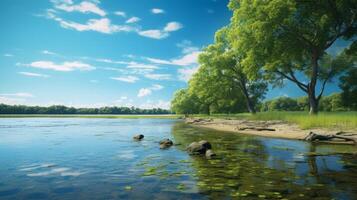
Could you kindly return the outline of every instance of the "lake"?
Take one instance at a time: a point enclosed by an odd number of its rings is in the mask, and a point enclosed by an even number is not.
[[[307,142],[251,136],[195,128],[185,124],[181,120],[165,119],[119,119],[53,118],[2,118],[0,124],[0,199],[239,199],[357,199],[357,156],[345,153],[357,151],[356,146],[340,145],[312,145]],[[209,141],[218,155],[217,159],[208,160],[201,156],[191,156],[184,150],[191,142],[204,139]],[[172,139],[176,145],[166,150],[159,149],[159,141],[166,138]],[[146,135],[142,141],[135,141],[131,138],[138,133]],[[313,156],[311,152],[327,155]]]

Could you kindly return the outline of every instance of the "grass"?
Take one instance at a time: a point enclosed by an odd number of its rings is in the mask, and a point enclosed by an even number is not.
[[[252,115],[248,113],[232,114],[215,114],[210,116],[206,115],[195,115],[196,117],[211,118],[227,118],[236,119],[259,120],[280,120],[292,123],[298,124],[300,128],[304,129],[315,128],[329,128],[344,129],[342,130],[349,129],[357,129],[357,112],[351,112],[321,112],[316,116],[311,116],[306,112],[263,112]]]
[[[45,114],[0,114],[0,118],[113,118],[132,119],[148,118],[167,119],[176,119],[183,116],[180,115],[79,115],[65,114],[61,115],[57,114],[49,114],[43,115]]]

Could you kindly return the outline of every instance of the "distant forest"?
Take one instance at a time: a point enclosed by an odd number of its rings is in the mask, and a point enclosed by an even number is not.
[[[158,108],[148,109],[144,109],[132,107],[112,107],[90,108],[80,108],[68,107],[60,105],[55,105],[47,107],[34,106],[16,105],[12,105],[0,104],[0,114],[172,114],[169,110]]]

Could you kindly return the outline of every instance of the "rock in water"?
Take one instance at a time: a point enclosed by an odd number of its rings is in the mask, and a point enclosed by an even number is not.
[[[170,139],[163,139],[165,140],[161,140],[159,144],[160,144],[160,149],[165,149],[170,147],[174,144],[173,143]]]
[[[207,149],[201,144],[197,142],[195,142],[191,143],[187,148],[187,151],[192,154],[203,154],[205,153]]]
[[[144,135],[140,134],[138,135],[136,135],[132,138],[135,140],[142,140],[144,137]]]
[[[210,149],[206,151],[205,155],[207,159],[211,159],[217,155]]]
[[[201,146],[207,150],[210,149],[212,149],[212,147],[210,143],[209,142],[205,140],[202,140],[198,142]]]

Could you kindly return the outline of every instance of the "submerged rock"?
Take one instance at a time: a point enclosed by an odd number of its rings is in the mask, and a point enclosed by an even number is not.
[[[143,139],[144,137],[144,135],[140,134],[139,135],[135,135],[133,138],[134,140],[138,140],[138,141]]]
[[[163,139],[165,140],[161,140],[159,144],[160,144],[160,149],[165,149],[170,147],[174,144],[173,143],[170,139]]]
[[[211,149],[208,149],[205,154],[206,158],[209,159],[213,159],[211,158],[216,157],[216,155]]]
[[[212,148],[211,144],[207,141],[206,140],[202,140],[198,142],[201,146],[202,145],[203,148],[208,149],[212,149]]]
[[[210,143],[204,140],[198,142],[194,142],[192,143],[187,147],[187,151],[192,154],[205,154],[207,150],[211,149],[212,147]]]

